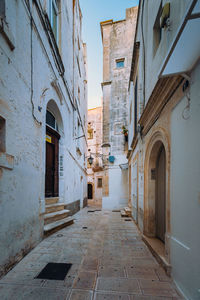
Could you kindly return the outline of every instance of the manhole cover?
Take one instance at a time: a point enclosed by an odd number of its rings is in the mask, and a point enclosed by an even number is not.
[[[36,278],[40,279],[55,280],[64,280],[66,276],[72,265],[73,264],[59,263],[48,263],[39,274]]]
[[[57,237],[63,237],[63,234],[58,234]]]

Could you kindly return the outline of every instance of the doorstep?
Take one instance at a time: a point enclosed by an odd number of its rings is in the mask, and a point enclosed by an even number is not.
[[[165,270],[168,276],[172,275],[171,274],[171,266],[167,261],[165,255],[165,247],[164,243],[162,243],[159,239],[155,238],[151,238],[144,235],[142,235],[142,238],[145,243],[148,247],[158,262]]]

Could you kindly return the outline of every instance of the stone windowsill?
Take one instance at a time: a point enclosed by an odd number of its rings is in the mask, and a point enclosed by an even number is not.
[[[14,156],[8,154],[3,152],[0,152],[0,168],[6,168],[4,169],[12,170],[14,166]]]
[[[14,38],[7,24],[4,19],[0,19],[0,34],[1,32],[3,36],[9,46],[11,50],[14,50],[15,46],[14,44],[15,44]]]

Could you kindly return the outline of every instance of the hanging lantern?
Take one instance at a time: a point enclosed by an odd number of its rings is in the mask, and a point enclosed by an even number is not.
[[[88,162],[91,166],[93,163],[94,158],[91,156],[91,155],[90,153],[90,157],[88,158]]]

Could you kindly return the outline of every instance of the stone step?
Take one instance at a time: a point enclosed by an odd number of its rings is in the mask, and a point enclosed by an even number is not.
[[[59,199],[59,197],[48,197],[50,198],[45,198],[45,203],[46,205],[58,203]]]
[[[59,211],[51,213],[45,214],[44,217],[44,223],[45,225],[51,223],[65,218],[68,217],[70,211],[68,210],[64,210],[66,209]]]
[[[50,204],[45,206],[45,212],[46,214],[59,211],[62,210],[64,210],[66,205],[65,203],[57,203],[53,204]]]
[[[129,207],[125,207],[124,210],[128,217],[131,217],[132,215],[131,209]]]
[[[121,213],[121,217],[129,217],[129,216],[125,211],[123,208],[120,212]]]
[[[65,218],[61,220],[56,221],[52,223],[48,224],[44,226],[44,235],[47,236],[61,229],[74,223],[74,219],[72,217],[68,217],[66,218]]]

